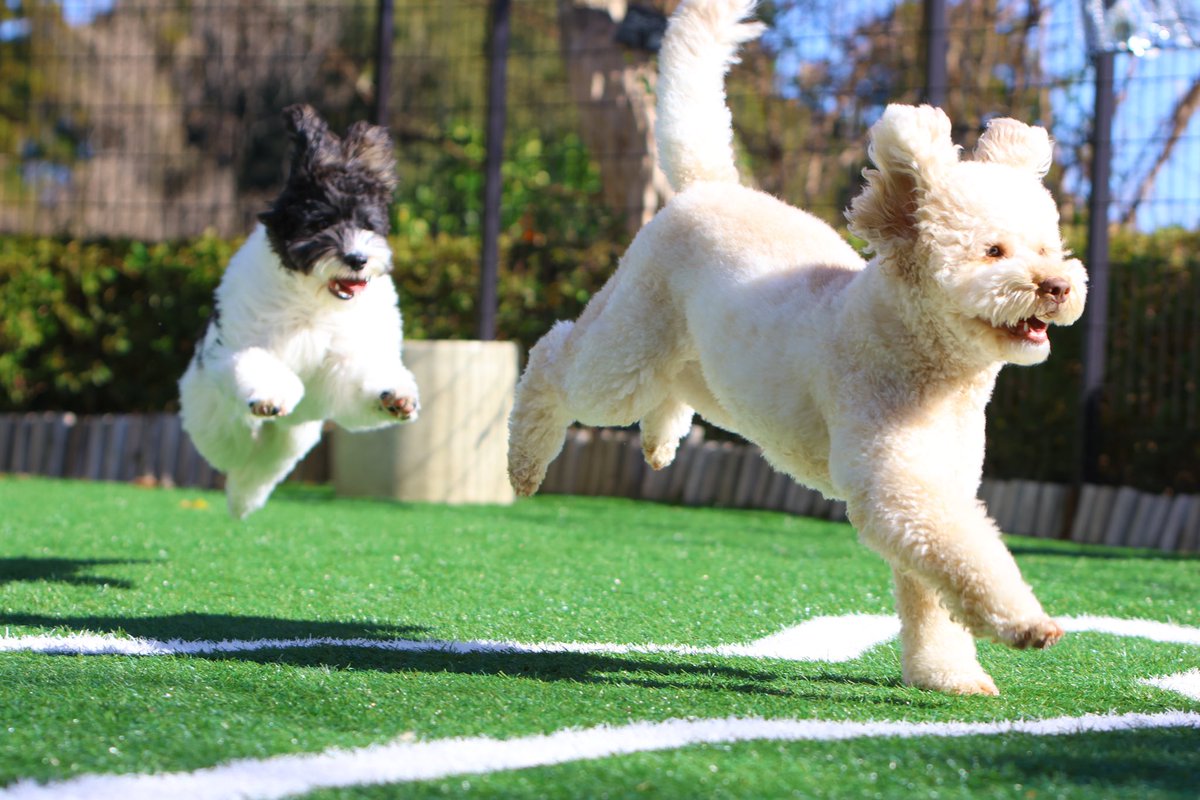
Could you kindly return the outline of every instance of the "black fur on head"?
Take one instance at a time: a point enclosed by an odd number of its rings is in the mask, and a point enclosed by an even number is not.
[[[330,258],[345,262],[353,268],[357,255],[351,251],[355,231],[363,229],[384,237],[389,229],[388,208],[396,185],[395,158],[392,141],[384,128],[363,122],[354,124],[343,139],[334,134],[313,108],[307,105],[292,105],[282,112],[292,144],[291,164],[286,184],[269,209],[259,215],[272,247],[286,268],[308,274],[319,261]]]

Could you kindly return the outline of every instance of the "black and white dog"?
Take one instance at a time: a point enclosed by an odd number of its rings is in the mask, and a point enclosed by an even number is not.
[[[365,430],[415,420],[419,409],[417,383],[401,361],[402,325],[396,290],[388,274],[393,266],[387,241],[388,207],[396,183],[393,144],[384,128],[359,122],[340,139],[310,106],[289,106],[283,113],[294,150],[286,186],[229,264],[216,291],[213,315],[180,382],[182,422],[199,451],[216,468],[225,472],[229,513],[241,519],[263,505],[275,487],[319,440],[325,419],[352,430]]]

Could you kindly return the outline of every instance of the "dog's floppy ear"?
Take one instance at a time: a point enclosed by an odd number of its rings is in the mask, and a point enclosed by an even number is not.
[[[915,234],[916,211],[923,194],[938,184],[949,169],[958,162],[958,148],[950,141],[951,126],[948,117],[939,109],[929,106],[918,107],[892,104],[888,106],[880,120],[871,128],[868,154],[875,168],[864,170],[867,187],[852,203],[847,215],[851,231],[866,240],[874,251],[882,253],[898,240],[910,240]]]
[[[1048,171],[1052,162],[1053,144],[1045,128],[1030,126],[1011,118],[999,118],[989,122],[985,131],[977,143],[974,153],[975,160],[1006,165],[1031,172],[1041,179]]]
[[[909,175],[920,184],[935,180],[949,167],[958,162],[958,148],[951,142],[951,122],[941,109],[930,106],[917,107],[893,104],[888,106],[879,121],[875,123],[870,132],[869,157],[879,170],[885,173]]]
[[[282,113],[287,131],[293,145],[292,158],[292,171],[305,167],[312,169],[330,160],[330,145],[338,141],[337,136],[331,132],[327,124],[312,107],[306,104],[297,104],[286,107]]]
[[[395,189],[397,183],[396,172],[396,160],[393,141],[385,128],[364,122],[357,122],[348,131],[344,144],[347,161],[367,171],[390,192]]]

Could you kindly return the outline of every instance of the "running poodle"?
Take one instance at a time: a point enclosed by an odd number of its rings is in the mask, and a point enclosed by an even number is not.
[[[672,18],[661,52],[657,131],[660,161],[678,194],[636,237],[615,274],[575,322],[560,322],[532,348],[510,420],[509,472],[514,489],[523,496],[536,492],[571,423],[625,425],[640,422],[645,459],[654,469],[669,465],[695,413],[760,445],[772,465],[832,498],[843,499],[862,540],[886,559],[893,569],[902,628],[903,679],[909,685],[962,694],[998,694],[995,683],[977,662],[973,635],[1020,647],[1049,647],[1064,633],[1037,601],[976,495],[982,472],[986,405],[1003,364],[1037,365],[1050,355],[1049,324],[1069,325],[1081,317],[1086,293],[1085,268],[1063,250],[1056,204],[1041,182],[1051,163],[1052,144],[1045,130],[1008,119],[992,120],[969,161],[960,160],[946,115],[934,108],[891,105],[871,130],[866,186],[847,211],[851,230],[867,242],[874,257],[868,264],[825,222],[738,183],[723,78],[740,44],[758,36],[762,26],[745,22],[754,0],[685,0]]]

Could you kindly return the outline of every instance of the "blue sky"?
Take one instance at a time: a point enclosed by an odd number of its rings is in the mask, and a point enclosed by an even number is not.
[[[1115,57],[1119,106],[1114,124],[1113,215],[1120,214],[1156,157],[1167,133],[1167,118],[1173,106],[1200,74],[1200,51],[1176,49],[1154,52],[1140,58],[1124,53]],[[1063,143],[1082,141],[1089,133],[1094,97],[1080,0],[1046,0],[1047,15],[1035,41],[1027,43],[1049,78],[1062,80],[1064,88],[1052,92],[1054,112],[1051,135]],[[891,10],[897,0],[784,0],[773,31],[764,40],[779,53],[780,75],[793,74],[807,60],[837,58],[839,40],[867,20]],[[1147,229],[1173,224],[1195,227],[1200,224],[1200,118],[1193,118],[1170,160],[1159,173],[1149,200],[1140,207],[1137,226]],[[1068,173],[1066,188],[1082,196],[1088,191],[1086,167]],[[1200,0],[1179,0],[1184,18],[1193,22],[1193,30],[1200,30]],[[1121,2],[1156,2],[1152,0],[1117,0]],[[952,80],[956,65],[950,65]]]
[[[110,11],[114,4],[114,0],[60,0],[66,22],[73,24],[86,24],[97,15]]]

